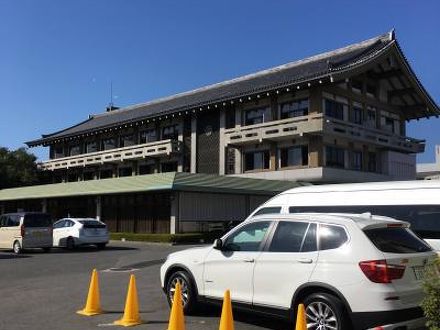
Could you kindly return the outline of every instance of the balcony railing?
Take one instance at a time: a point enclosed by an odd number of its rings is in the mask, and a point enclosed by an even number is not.
[[[423,152],[425,147],[425,141],[399,135],[383,130],[373,128],[369,128],[364,126],[340,120],[329,117],[325,117],[324,128],[324,133],[327,134],[337,135],[351,139],[355,141],[360,141],[370,143],[388,148],[405,152],[416,153]]]
[[[420,140],[398,135],[393,133],[348,122],[336,119],[319,114],[304,116],[266,122],[264,123],[228,129],[225,130],[225,145],[242,145],[260,143],[264,141],[270,141],[285,140],[294,137],[306,134],[317,135],[334,135],[344,137],[354,141],[369,143],[395,150],[412,153],[423,152],[425,147],[424,140]]]
[[[138,145],[90,153],[61,158],[53,159],[40,163],[40,168],[44,170],[48,170],[65,169],[73,167],[84,167],[90,165],[94,165],[108,163],[121,162],[125,160],[136,159],[140,159],[148,157],[156,157],[167,156],[173,153],[177,153],[181,151],[181,142],[174,140],[161,140],[163,141],[152,142]]]
[[[264,123],[228,129],[225,130],[225,141],[226,145],[239,145],[257,143],[261,142],[264,140],[280,140],[293,137],[291,136],[301,136],[306,133],[318,132],[322,132],[323,128],[323,114],[315,115],[296,117],[280,120],[266,122]]]

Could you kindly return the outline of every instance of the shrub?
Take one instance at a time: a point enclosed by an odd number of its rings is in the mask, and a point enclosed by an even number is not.
[[[425,315],[427,319],[427,325],[430,330],[440,330],[440,259],[437,259],[433,265],[428,268],[423,285],[425,296],[422,302],[422,306]]]

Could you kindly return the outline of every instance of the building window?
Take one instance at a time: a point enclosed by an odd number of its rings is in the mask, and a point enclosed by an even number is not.
[[[357,105],[353,105],[352,109],[351,122],[361,125],[362,123],[362,117],[363,111],[362,106],[355,104]]]
[[[367,110],[366,123],[365,123],[367,127],[376,128],[376,108],[369,106],[368,105]]]
[[[96,151],[98,151],[98,145],[96,141],[91,141],[86,143],[86,153],[98,152]]]
[[[134,135],[132,134],[128,135],[125,135],[120,137],[120,147],[124,147],[133,146],[135,144]]]
[[[251,152],[245,153],[245,165],[244,170],[247,171],[269,169],[269,164],[270,156],[269,151],[260,151],[256,152]]]
[[[345,151],[344,149],[330,146],[326,146],[326,165],[331,167],[344,168],[345,166]]]
[[[377,156],[375,152],[369,152],[368,155],[368,171],[371,172],[377,172]]]
[[[333,100],[325,99],[325,115],[334,118],[342,120],[344,120],[344,108],[345,104],[338,102]]]
[[[100,179],[112,178],[113,176],[113,170],[109,169],[105,169],[100,171]]]
[[[306,145],[302,146],[295,146],[287,148],[280,149],[280,157],[281,167],[301,166],[305,166],[308,165],[308,147],[309,146]]]
[[[166,139],[176,140],[178,139],[178,135],[179,133],[178,126],[180,126],[176,124],[174,125],[170,125],[162,128],[162,140],[168,140]]]
[[[81,153],[81,149],[80,145],[73,145],[75,146],[70,146],[69,149],[69,156],[73,156],[78,155]]]
[[[382,119],[382,128],[389,132],[394,133],[396,132],[395,127],[395,121],[394,119],[389,117],[383,116]]]
[[[267,121],[269,117],[270,108],[266,107],[265,108],[261,108],[249,110],[245,111],[244,116],[244,121],[246,126],[251,125],[263,123]]]
[[[65,157],[64,150],[65,149],[61,146],[58,146],[54,148],[53,155],[54,158],[61,158]]]
[[[361,151],[352,151],[351,154],[351,161],[350,168],[354,170],[358,170],[358,171],[362,170],[362,159],[363,159]]]
[[[177,162],[166,162],[161,164],[161,172],[177,172],[177,168],[178,166]]]
[[[362,92],[363,86],[363,82],[359,80],[352,80],[351,83],[352,91],[361,94]]]
[[[376,86],[371,84],[367,84],[366,87],[366,95],[370,97],[376,97],[377,91],[377,90]]]
[[[132,176],[132,168],[130,167],[123,167],[118,169],[118,176],[121,177]]]
[[[90,172],[92,171],[88,172],[84,172],[83,175],[83,180],[85,181],[89,180],[93,180],[94,178],[94,172]]]
[[[226,173],[229,174],[234,174],[235,172],[235,160],[236,162],[235,155],[235,149],[233,148],[227,148],[227,152],[226,167]]]
[[[309,100],[307,99],[303,99],[301,100],[296,100],[292,102],[281,104],[280,109],[281,109],[281,113],[280,115],[281,119],[285,119],[295,117],[308,115],[309,109]]]
[[[142,144],[156,141],[157,139],[156,130],[154,129],[147,129],[147,130],[140,132],[140,143]]]
[[[113,138],[102,139],[102,150],[110,150],[116,148],[116,140],[117,139]]]
[[[139,166],[139,175],[153,174],[155,171],[155,165],[153,164],[144,164]]]

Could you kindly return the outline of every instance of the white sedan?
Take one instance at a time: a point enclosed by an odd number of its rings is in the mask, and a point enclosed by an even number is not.
[[[107,226],[102,222],[93,218],[63,218],[54,223],[53,228],[53,245],[56,247],[65,247],[69,249],[72,249],[78,246],[85,245],[95,245],[100,249],[104,249],[109,240],[109,236]]]

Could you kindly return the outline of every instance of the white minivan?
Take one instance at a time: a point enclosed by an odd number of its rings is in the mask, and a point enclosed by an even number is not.
[[[256,209],[249,217],[265,214],[287,214],[307,212],[332,213],[368,213],[386,216],[409,222],[413,231],[420,237],[426,240],[435,250],[440,250],[440,180],[386,182],[370,183],[338,184],[308,186],[290,189],[274,197]]]
[[[0,216],[0,248],[5,249],[12,249],[14,253],[19,254],[23,249],[36,248],[41,248],[46,252],[50,251],[53,243],[52,234],[52,222],[49,214],[38,212],[21,212],[19,213],[14,213],[4,214]]]

